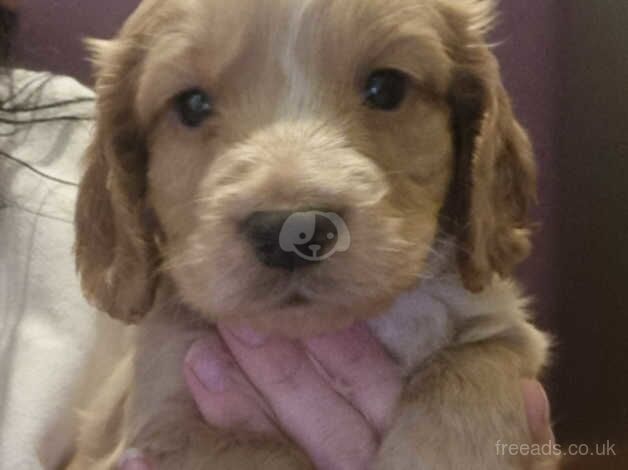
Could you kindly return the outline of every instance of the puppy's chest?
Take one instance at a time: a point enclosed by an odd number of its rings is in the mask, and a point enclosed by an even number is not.
[[[398,360],[404,374],[409,373],[433,354],[451,343],[454,337],[454,319],[448,306],[443,302],[434,297],[425,294],[420,290],[401,295],[392,307],[386,314],[368,321],[368,325],[373,333],[394,357]]]

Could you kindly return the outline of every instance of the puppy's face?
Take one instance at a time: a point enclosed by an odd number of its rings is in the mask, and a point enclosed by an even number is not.
[[[101,52],[99,135],[93,147],[101,147],[101,157],[92,157],[109,196],[113,232],[125,232],[110,244],[114,254],[108,265],[108,294],[149,289],[157,271],[173,280],[184,302],[209,319],[237,321],[294,335],[338,327],[382,310],[397,294],[416,285],[428,270],[427,264],[446,204],[468,213],[472,203],[451,186],[470,183],[475,145],[486,109],[484,76],[462,81],[461,97],[453,96],[461,59],[447,41],[456,41],[455,9],[437,0],[284,0],[186,1],[145,1],[118,38]],[[127,235],[142,243],[127,242],[132,254],[120,253],[120,239]],[[471,38],[478,19],[470,14],[464,33]],[[120,282],[121,271],[133,272],[142,263],[142,273]],[[79,201],[79,268],[81,264],[81,205]],[[467,75],[479,65],[469,61]],[[116,206],[123,206],[125,213],[116,215]],[[457,235],[464,236],[464,220]],[[110,304],[109,312],[121,317]]]

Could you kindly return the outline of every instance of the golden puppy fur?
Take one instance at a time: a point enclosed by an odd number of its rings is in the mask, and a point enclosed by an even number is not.
[[[97,127],[88,154],[77,209],[77,263],[86,297],[113,317],[138,325],[130,334],[128,352],[87,407],[72,469],[111,469],[125,448],[141,448],[165,469],[291,469],[312,467],[306,458],[291,442],[214,429],[202,422],[184,386],[181,369],[187,348],[220,320],[296,337],[341,328],[366,318],[372,330],[398,361],[408,382],[373,469],[553,469],[551,460],[497,455],[496,442],[526,443],[530,441],[518,380],[536,377],[546,360],[547,339],[527,322],[525,300],[507,276],[529,251],[527,211],[535,193],[535,170],[528,138],[515,119],[500,79],[498,64],[483,38],[494,14],[489,0],[145,0],[112,42],[94,42],[97,70]],[[240,230],[242,221],[256,211],[314,208],[332,208],[344,215],[351,234],[351,248],[307,270],[290,273],[261,265]],[[399,108],[388,112],[364,105],[363,87],[371,71],[385,69],[401,70],[411,85]],[[182,91],[201,88],[212,98],[213,114],[197,128],[183,126],[173,104]]]

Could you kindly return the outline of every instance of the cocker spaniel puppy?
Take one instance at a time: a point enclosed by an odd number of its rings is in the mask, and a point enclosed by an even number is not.
[[[364,320],[402,367],[406,380],[394,423],[384,438],[374,469],[498,470],[554,468],[551,460],[497,453],[496,442],[530,443],[519,379],[536,377],[546,361],[548,340],[528,322],[525,300],[507,275],[529,252],[528,208],[535,198],[535,171],[529,139],[516,120],[500,78],[498,65],[484,38],[494,12],[490,0],[145,0],[112,42],[93,42],[97,72],[97,126],[87,157],[76,213],[78,267],[87,299],[115,318],[136,324],[131,347],[88,408],[72,469],[111,469],[124,448],[142,448],[163,469],[310,469],[308,459],[291,443],[223,432],[202,422],[184,386],[180,368],[187,348],[218,320],[288,336],[314,335]]]

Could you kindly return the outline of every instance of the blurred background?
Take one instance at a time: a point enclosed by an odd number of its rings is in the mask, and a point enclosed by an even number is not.
[[[552,402],[556,433],[560,443],[616,443],[617,457],[583,457],[566,461],[565,469],[628,469],[628,302],[622,297],[628,294],[628,1],[622,0],[501,0],[501,17],[492,39],[519,117],[532,134],[541,171],[540,203],[536,215],[541,224],[533,256],[522,269],[521,276],[529,293],[535,297],[540,324],[555,335],[555,359],[545,381]],[[16,59],[21,66],[72,75],[89,85],[90,72],[81,43],[83,36],[110,37],[139,2],[135,0],[30,0],[21,4],[21,21],[14,47]]]

